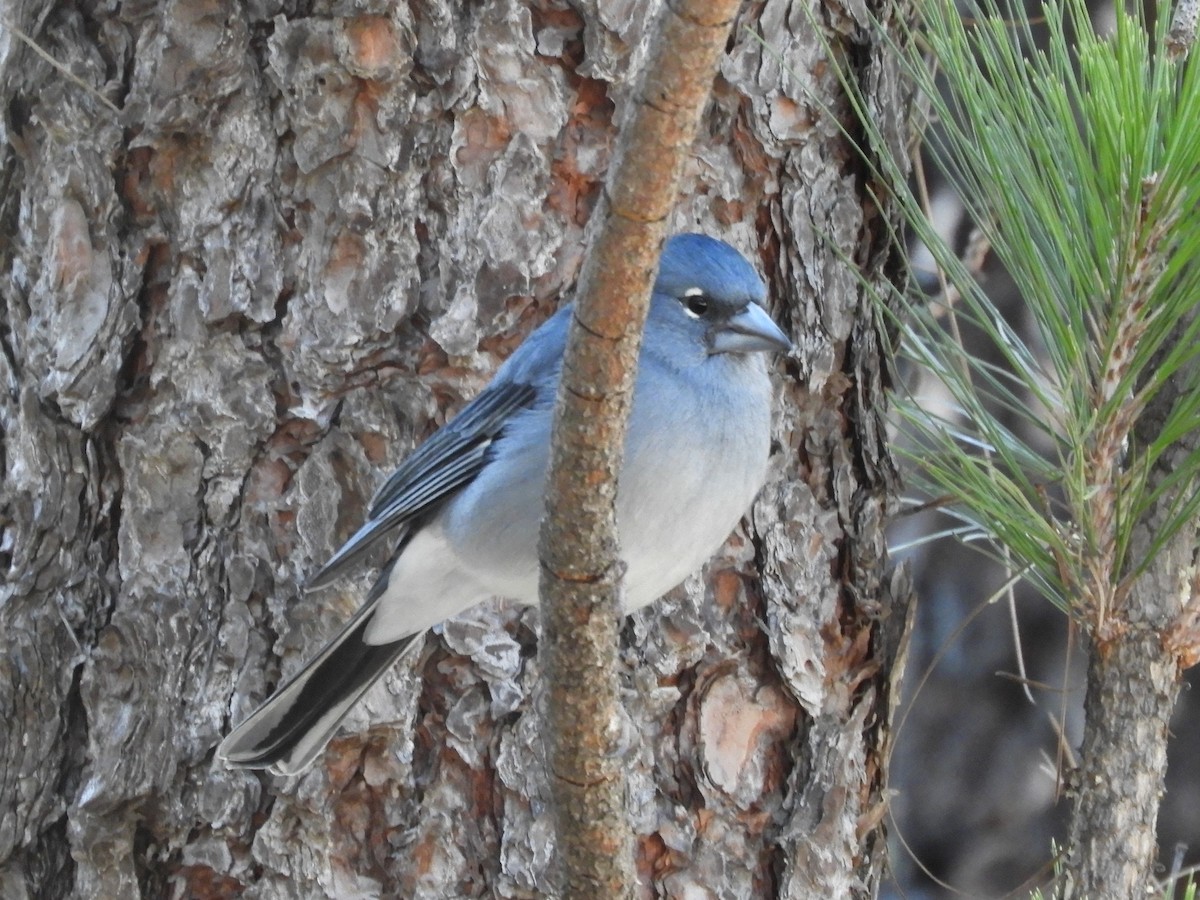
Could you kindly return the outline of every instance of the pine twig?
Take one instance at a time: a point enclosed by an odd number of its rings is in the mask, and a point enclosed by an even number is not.
[[[547,685],[547,745],[561,897],[630,898],[636,884],[623,764],[617,746],[621,708],[616,674],[620,577],[615,514],[616,476],[621,467],[625,432],[650,289],[684,159],[689,152],[739,3],[734,0],[669,0],[662,8],[632,114],[621,130],[619,149],[608,179],[607,203],[597,212],[604,218],[582,273],[557,402],[547,494],[547,513],[540,536],[543,670]]]

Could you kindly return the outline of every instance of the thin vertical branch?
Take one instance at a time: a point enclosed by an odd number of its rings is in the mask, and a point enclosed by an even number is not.
[[[738,5],[737,0],[670,0],[663,7],[632,112],[621,131],[620,146],[607,184],[607,202],[596,213],[604,217],[583,271],[560,386],[547,491],[547,515],[541,531],[541,594],[544,630],[541,651],[547,688],[547,745],[562,897],[632,897],[635,878],[625,796],[624,766],[618,755],[620,706],[616,668],[620,583],[615,499],[638,356],[651,285],[683,161],[692,144]]]

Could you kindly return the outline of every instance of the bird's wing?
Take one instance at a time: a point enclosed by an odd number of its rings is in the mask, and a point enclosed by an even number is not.
[[[485,464],[490,445],[513,414],[532,405],[537,395],[536,385],[509,379],[495,382],[473,400],[449,423],[438,431],[407,458],[376,494],[364,524],[306,584],[309,590],[325,586],[343,574],[381,538],[408,522],[471,481]]]

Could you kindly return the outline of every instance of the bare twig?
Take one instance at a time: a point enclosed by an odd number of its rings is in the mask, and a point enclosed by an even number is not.
[[[547,515],[541,531],[541,592],[544,629],[541,651],[548,694],[547,745],[556,828],[560,889],[562,897],[632,898],[635,881],[622,760],[617,757],[620,707],[616,668],[620,578],[615,515],[616,477],[621,465],[626,424],[649,293],[668,217],[675,201],[681,165],[692,144],[738,4],[735,0],[670,0],[663,7],[632,115],[623,127],[616,159],[608,180],[607,203],[597,213],[605,217],[584,267],[560,385],[547,493]]]

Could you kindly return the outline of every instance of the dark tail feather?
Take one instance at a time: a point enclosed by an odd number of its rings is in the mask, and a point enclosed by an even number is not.
[[[355,703],[396,661],[416,644],[416,634],[385,645],[371,645],[362,641],[377,600],[377,591],[372,590],[373,598],[351,619],[341,633],[312,660],[224,739],[217,750],[217,756],[232,766],[257,769],[266,768],[283,775],[297,774],[313,763]]]

